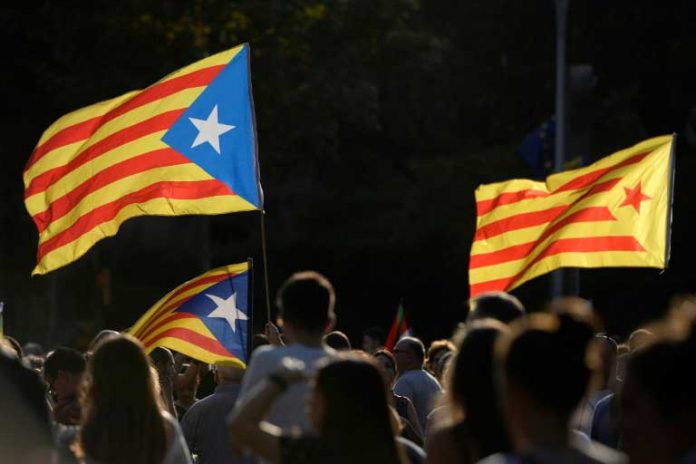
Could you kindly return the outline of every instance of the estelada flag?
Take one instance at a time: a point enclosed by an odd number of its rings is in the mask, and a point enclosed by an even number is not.
[[[673,139],[670,135],[650,139],[606,157],[587,167],[551,175],[543,182],[515,180],[480,186],[476,191],[477,226],[472,245],[469,269],[470,294],[471,298],[486,291],[508,291],[531,279],[561,267],[645,267],[666,268],[669,259],[673,166]]]
[[[401,303],[398,308],[397,313],[391,327],[386,340],[385,345],[386,350],[392,350],[399,339],[406,334],[407,334],[409,330],[407,321],[404,312],[403,306]]]
[[[116,234],[122,222],[135,216],[154,215],[218,214],[262,209],[262,195],[259,179],[254,114],[249,71],[249,47],[242,45],[209,57],[172,73],[144,90],[131,92],[116,98],[83,108],[62,117],[45,131],[24,170],[25,204],[38,229],[39,241],[35,274],[44,274],[78,259],[99,240]]]
[[[250,337],[249,332],[251,320],[249,297],[250,293],[249,263],[240,263],[217,268],[195,278],[177,287],[157,302],[129,329],[129,333],[140,340],[148,353],[157,346],[163,346],[210,364],[225,362],[246,368]]]

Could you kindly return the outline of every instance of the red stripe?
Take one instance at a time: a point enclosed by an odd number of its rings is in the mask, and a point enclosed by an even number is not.
[[[194,281],[177,290],[172,294],[162,303],[157,311],[151,315],[148,321],[136,333],[140,333],[150,324],[172,309],[179,307],[204,290],[228,278],[233,276],[229,274],[220,274],[222,275],[209,276],[205,278]],[[198,292],[190,296],[179,301],[174,302],[178,296],[189,290],[198,286],[203,286],[207,284],[211,284],[206,286]]]
[[[644,247],[632,236],[606,236],[604,237],[593,237],[571,238],[559,239],[550,243],[542,252],[521,271],[512,277],[490,280],[470,285],[470,294],[472,297],[484,292],[491,291],[505,291],[509,289],[535,264],[547,257],[568,252],[583,253],[589,253],[619,251],[645,251]]]
[[[554,194],[567,191],[580,189],[592,184],[607,174],[623,167],[638,163],[652,152],[646,152],[628,158],[614,165],[601,169],[576,177],[552,192]]]
[[[177,109],[157,115],[116,132],[91,146],[82,152],[75,158],[65,165],[56,167],[46,171],[32,179],[25,192],[25,199],[44,191],[53,183],[70,172],[103,154],[117,147],[145,136],[169,128],[186,109]]]
[[[532,189],[528,189],[515,192],[505,192],[492,199],[479,201],[476,203],[477,217],[485,214],[500,206],[515,203],[523,200],[535,198],[545,197],[549,196],[549,193],[543,191]]]
[[[113,119],[139,107],[174,94],[180,91],[209,84],[226,65],[217,65],[202,69],[159,83],[154,84],[103,115],[66,127],[55,134],[35,149],[25,169],[29,168],[47,153],[60,147],[86,139],[95,132],[98,127]]]
[[[595,185],[578,198],[573,203],[535,212],[522,213],[504,218],[490,223],[478,229],[475,234],[474,241],[488,239],[509,231],[532,227],[556,220],[559,216],[563,214],[579,201],[595,194],[605,192],[610,190],[622,179],[618,178],[602,182]]]
[[[52,202],[47,209],[34,215],[33,219],[40,233],[47,227],[49,223],[62,217],[69,212],[86,196],[114,182],[127,177],[156,168],[190,163],[190,160],[171,148],[163,148],[128,159],[113,165],[99,172],[69,192]]]
[[[197,318],[196,316],[190,313],[172,313],[161,319],[157,321],[153,318],[152,318],[138,331],[137,338],[144,340],[156,330],[168,323],[182,319],[186,319]]]
[[[578,223],[587,222],[615,221],[616,219],[607,207],[589,207],[577,211],[573,213],[553,224],[542,233],[537,240],[487,253],[482,253],[471,256],[470,261],[470,269],[494,265],[516,260],[524,258],[534,251],[544,240],[557,231],[567,226]]]
[[[504,192],[494,198],[477,202],[477,215],[480,216],[491,211],[499,206],[511,204],[528,199],[547,196],[583,188],[593,183],[602,177],[616,170],[626,166],[638,163],[652,152],[646,152],[634,156],[609,167],[594,171],[584,175],[576,177],[549,194],[542,191],[532,189],[515,192]]]
[[[75,240],[84,234],[104,223],[113,220],[122,208],[128,205],[143,202],[157,198],[182,199],[195,199],[233,194],[227,186],[218,180],[212,179],[201,181],[163,181],[152,184],[109,203],[98,207],[81,216],[72,226],[43,243],[39,245],[38,254],[38,260],[51,251]]]
[[[183,340],[195,345],[213,354],[229,358],[237,358],[228,351],[224,347],[218,340],[210,338],[192,330],[185,328],[172,328],[161,333],[152,339],[144,343],[145,347],[148,348],[156,344],[161,339],[167,337]]]

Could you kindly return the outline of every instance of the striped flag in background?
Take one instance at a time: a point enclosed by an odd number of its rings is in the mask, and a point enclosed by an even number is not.
[[[666,267],[669,256],[669,235],[671,219],[672,136],[663,136],[648,140],[608,156],[585,168],[550,175],[544,183],[527,180],[513,180],[481,186],[476,190],[477,226],[470,255],[469,276],[471,297],[489,291],[508,291],[531,279],[561,267]]]
[[[241,45],[178,70],[142,91],[137,91],[81,109],[62,117],[44,132],[24,171],[25,205],[39,231],[37,265],[32,274],[44,274],[78,259],[99,240],[116,234],[121,223],[132,217],[146,215],[218,214],[262,209],[262,199],[256,153],[255,128],[249,71],[249,50],[247,45]]]
[[[152,306],[130,329],[129,333],[140,340],[148,353],[157,346],[164,346],[191,357],[210,364],[226,362],[242,367],[246,367],[249,344],[249,326],[251,318],[249,300],[249,277],[250,267],[247,262],[217,268],[195,278],[177,287]]]

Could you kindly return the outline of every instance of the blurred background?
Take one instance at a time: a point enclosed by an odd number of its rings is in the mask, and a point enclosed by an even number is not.
[[[0,31],[3,48],[0,172],[0,298],[5,303],[5,332],[21,341],[84,346],[99,328],[125,329],[169,290],[210,268],[251,258],[255,259],[255,326],[260,330],[266,318],[259,213],[246,213],[213,217],[137,218],[126,222],[117,236],[100,242],[79,261],[45,276],[29,277],[35,262],[37,232],[23,205],[22,169],[44,129],[66,112],[146,86],[181,66],[246,41],[250,44],[261,175],[264,191],[271,300],[278,285],[293,271],[313,268],[329,276],[338,291],[338,326],[358,344],[362,329],[378,324],[387,330],[401,300],[416,334],[427,340],[449,336],[456,322],[466,317],[468,255],[475,226],[474,191],[479,184],[519,177],[544,178],[553,164],[555,16],[553,1],[451,0],[196,0],[36,1],[0,6]],[[690,224],[696,210],[696,183],[690,178],[696,167],[696,35],[694,7],[689,1],[571,1],[568,19],[568,100],[567,167],[579,166],[652,136],[678,132],[672,259],[669,270],[611,269],[580,271],[580,295],[590,299],[604,318],[609,332],[620,336],[665,312],[673,295],[696,291],[696,240]],[[532,310],[541,308],[549,297],[549,278],[542,276],[513,292]]]

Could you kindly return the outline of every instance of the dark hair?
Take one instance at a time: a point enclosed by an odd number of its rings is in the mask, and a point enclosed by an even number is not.
[[[406,345],[413,353],[422,365],[425,359],[425,349],[424,345],[421,340],[415,337],[402,337],[397,343],[397,345],[402,343]]]
[[[503,419],[494,380],[494,349],[496,338],[507,330],[506,326],[498,321],[488,320],[476,325],[470,330],[466,331],[458,346],[458,351],[450,366],[448,395],[452,404],[466,418],[467,428],[471,434],[473,453],[477,460],[498,452],[510,451],[511,446]]]
[[[510,294],[503,292],[486,292],[470,300],[469,305],[469,313],[467,319],[469,321],[491,318],[507,324],[525,315],[525,308],[517,298]]]
[[[48,379],[52,379],[57,377],[59,371],[64,371],[76,374],[82,373],[85,369],[86,364],[83,356],[79,351],[65,347],[58,347],[46,357],[43,369],[44,377]]]
[[[342,332],[338,331],[332,331],[324,336],[323,340],[325,344],[336,350],[351,350],[351,345],[350,341],[346,335]]]
[[[367,329],[363,333],[363,337],[368,337],[376,341],[380,346],[384,344],[386,339],[384,331],[380,327],[371,327]]]
[[[383,356],[389,360],[392,366],[395,376],[398,376],[398,369],[395,357],[394,356],[391,352],[385,349],[381,349],[383,350],[378,350],[371,354],[375,359],[379,356]]]
[[[456,349],[454,344],[450,340],[446,339],[442,339],[440,340],[436,340],[431,343],[427,351],[427,357],[430,364],[432,359],[442,352],[452,352]],[[432,368],[433,366],[429,366]]]
[[[397,463],[401,462],[395,439],[388,408],[387,391],[384,381],[375,360],[366,355],[363,357],[351,356],[330,363],[319,370],[315,387],[325,396],[326,404],[325,419],[320,431],[320,438],[332,463],[357,463],[366,464]],[[350,434],[351,446],[346,446],[346,433]]]
[[[284,322],[301,328],[313,333],[324,331],[328,323],[335,319],[334,309],[335,297],[333,286],[325,277],[315,271],[306,271],[294,274],[283,283],[278,292],[276,303],[279,309],[279,316]]]
[[[106,463],[142,464],[161,462],[166,452],[165,420],[159,407],[150,365],[140,342],[129,335],[121,335],[101,342],[89,360],[83,393],[83,416],[79,442],[82,452],[95,461]]]
[[[583,319],[577,314],[568,313],[559,315],[539,313],[530,315],[526,320],[520,321],[514,327],[513,335],[507,339],[503,336],[499,350],[507,382],[513,382],[529,394],[536,404],[545,406],[559,413],[570,415],[582,398],[587,388],[591,372],[586,360],[586,356],[588,345],[593,336],[594,330],[589,320]]]

